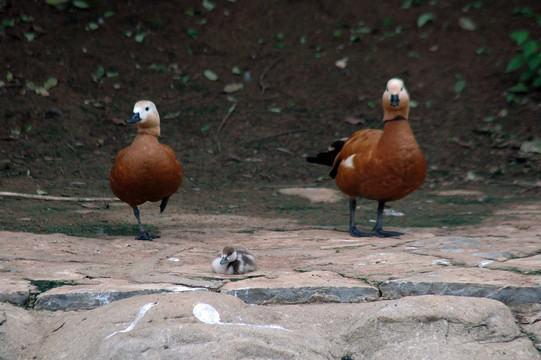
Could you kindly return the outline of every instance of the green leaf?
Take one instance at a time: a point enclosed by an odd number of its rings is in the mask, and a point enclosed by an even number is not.
[[[146,33],[140,33],[135,36],[135,40],[136,42],[141,43],[143,42],[146,35]]]
[[[24,36],[28,42],[29,42],[33,41],[36,37],[36,34],[32,32],[26,32],[28,33],[24,33]]]
[[[216,5],[214,2],[207,0],[202,0],[202,5],[207,11],[211,11],[211,10],[215,9]]]
[[[485,122],[489,123],[494,122],[495,118],[494,116],[488,116],[482,119]]]
[[[115,14],[115,12],[111,10],[110,11],[106,11],[104,14],[104,18],[109,18],[114,16]]]
[[[532,71],[538,68],[541,64],[541,54],[538,54],[533,56],[528,59],[528,65],[530,69]]]
[[[31,23],[33,20],[33,18],[27,15],[23,14],[21,14],[20,17],[21,21],[25,23]]]
[[[456,82],[454,86],[454,92],[458,94],[459,94],[463,92],[466,86],[466,81],[464,80],[460,80]]]
[[[430,22],[433,22],[435,18],[433,14],[429,12],[427,13],[425,13],[419,16],[417,20],[417,27],[420,28],[424,27],[424,26]]]
[[[113,78],[118,76],[119,75],[118,71],[108,70],[110,71],[106,71],[106,76],[109,78]]]
[[[516,56],[513,58],[511,60],[508,64],[505,70],[506,73],[514,71],[518,69],[523,66],[526,61],[526,59],[522,56],[518,55],[520,56]]]
[[[45,0],[45,3],[49,5],[59,5],[64,4],[70,1],[68,0]]]
[[[88,9],[90,7],[86,1],[80,0],[74,0],[73,3],[73,4],[76,8],[83,9]]]
[[[197,29],[193,28],[189,28],[187,31],[188,35],[194,39],[197,39],[198,37],[198,33]]]
[[[103,77],[105,73],[105,71],[103,67],[101,66],[99,66],[97,70],[95,75],[97,79],[99,79]]]
[[[99,27],[99,25],[95,22],[91,22],[89,23],[88,24],[86,30],[91,30],[93,31],[98,29]]]
[[[209,130],[210,130],[210,126],[206,125],[204,127],[203,125],[200,129],[201,132],[205,132]]]
[[[58,80],[56,78],[52,77],[49,77],[45,83],[44,82],[43,89],[44,87],[47,91],[48,90],[54,87],[58,84]]]
[[[272,113],[281,113],[281,108],[279,107],[270,107],[268,110]]]
[[[509,92],[514,93],[524,93],[528,92],[528,87],[523,83],[519,83],[514,86],[508,89]]]
[[[204,74],[205,78],[206,78],[211,81],[217,81],[219,78],[219,76],[213,71],[209,69],[205,69],[207,70],[204,70]]]
[[[9,70],[6,75],[6,80],[9,82],[13,81],[13,75]]]
[[[537,88],[537,87],[541,87],[541,77],[537,77],[532,83],[533,86]]]
[[[535,74],[536,73],[528,69],[524,71],[523,71],[520,77],[519,76],[519,81],[522,82],[527,82],[534,78]]]
[[[38,195],[46,195],[47,193],[46,191],[39,189],[37,189],[36,192]]]
[[[519,45],[523,44],[528,38],[529,36],[529,32],[526,30],[517,30],[519,31],[515,31],[510,34],[511,39],[515,40],[517,43]]]
[[[153,63],[149,65],[148,69],[157,71],[162,72],[167,72],[168,70],[168,69],[165,65],[161,64]]]
[[[236,75],[241,75],[242,72],[240,68],[241,67],[235,66],[232,69],[232,73]]]
[[[524,57],[528,58],[531,55],[537,51],[537,42],[534,40],[530,40],[528,41],[527,41],[522,45]]]

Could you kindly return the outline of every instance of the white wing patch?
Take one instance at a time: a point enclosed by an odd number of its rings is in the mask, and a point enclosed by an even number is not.
[[[351,155],[344,161],[340,164],[343,164],[343,166],[353,169],[355,168],[353,161],[355,154]]]

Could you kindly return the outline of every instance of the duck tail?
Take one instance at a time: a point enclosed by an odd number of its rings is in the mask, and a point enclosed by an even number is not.
[[[344,138],[333,142],[329,147],[328,151],[319,153],[315,156],[309,157],[306,158],[307,162],[319,164],[324,165],[331,167],[333,166],[336,157],[341,150],[343,146],[347,139],[348,138]]]

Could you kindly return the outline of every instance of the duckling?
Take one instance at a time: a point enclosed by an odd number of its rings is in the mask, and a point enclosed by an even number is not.
[[[169,146],[157,142],[160,134],[160,118],[155,104],[147,100],[143,100],[136,103],[133,110],[133,116],[125,123],[137,123],[137,134],[131,145],[123,149],[117,154],[109,177],[111,189],[116,196],[133,208],[133,212],[138,222],[140,229],[140,233],[136,240],[152,240],[160,237],[149,233],[142,227],[139,210],[137,206],[148,201],[153,202],[161,201],[160,206],[160,212],[164,211],[171,195],[177,191],[183,180],[183,169],[174,152]]]
[[[219,257],[218,257],[212,262],[212,266],[215,272],[219,274],[225,274],[229,275],[236,274],[242,274],[256,270],[256,262],[255,257],[244,248],[235,248],[231,246],[226,246],[222,251]]]
[[[408,119],[410,102],[408,93],[402,80],[394,77],[388,81],[382,97],[384,130],[378,130],[371,129],[358,131],[345,139],[335,141],[330,147],[328,152],[321,153],[314,157],[308,157],[306,161],[332,166],[330,176],[335,179],[336,183],[340,190],[350,197],[349,203],[350,215],[349,232],[351,236],[358,237],[373,236],[384,237],[399,236],[404,234],[398,232],[382,230],[382,217],[386,202],[402,199],[421,186],[426,176],[426,162],[412,131]],[[373,233],[365,233],[357,230],[354,218],[356,206],[356,200],[359,196],[365,198],[378,201],[377,218]]]

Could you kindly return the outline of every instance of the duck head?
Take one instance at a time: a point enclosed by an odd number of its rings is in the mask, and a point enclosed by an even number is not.
[[[388,82],[382,97],[382,103],[384,111],[384,120],[391,120],[396,118],[399,116],[406,118],[408,118],[410,99],[407,91],[402,80],[397,78],[391,78]]]
[[[220,264],[223,265],[227,263],[232,262],[237,260],[237,253],[235,249],[231,246],[226,246],[222,251]]]
[[[138,134],[146,134],[153,135],[157,137],[160,135],[160,119],[159,114],[155,105],[153,102],[146,100],[142,100],[135,103],[133,111],[133,115],[130,119],[126,120],[126,123],[137,123],[138,129]]]

